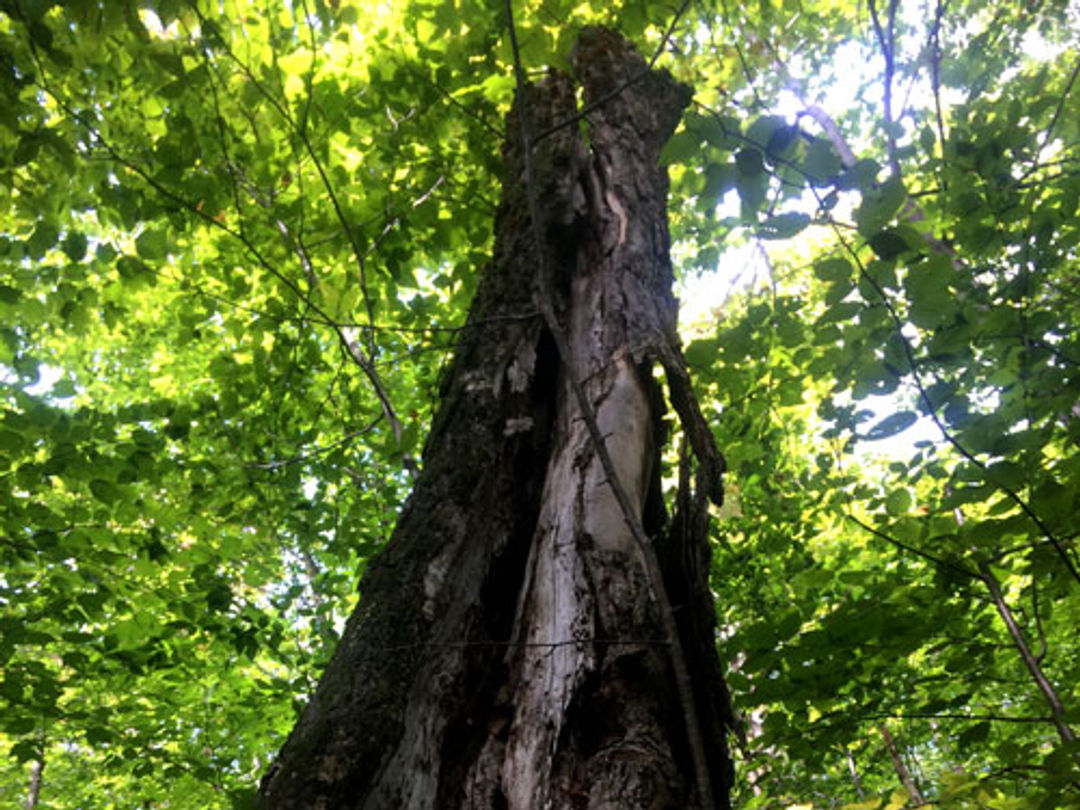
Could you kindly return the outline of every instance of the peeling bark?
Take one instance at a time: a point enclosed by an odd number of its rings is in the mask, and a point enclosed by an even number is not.
[[[680,370],[665,209],[667,180],[656,159],[690,95],[665,73],[650,71],[620,37],[599,29],[584,31],[573,60],[588,103],[637,74],[642,78],[587,116],[588,146],[576,125],[556,129],[535,146],[532,156],[539,229],[529,219],[516,111],[528,104],[529,125],[542,132],[575,115],[575,80],[555,72],[516,101],[508,123],[502,203],[497,217],[495,255],[481,278],[465,339],[443,383],[441,406],[425,448],[423,469],[388,546],[367,568],[360,601],[317,691],[261,787],[260,808],[508,808],[652,808],[701,807],[667,643],[641,553],[605,475],[571,387],[581,382],[631,506],[654,540],[679,623],[717,804],[726,807],[731,772],[724,739],[729,709],[716,655],[708,569],[706,494],[718,488],[716,461],[701,465],[695,487],[685,458],[674,516],[668,521],[659,489],[664,407],[651,362]],[[546,295],[571,350],[565,365],[535,307],[535,294]]]

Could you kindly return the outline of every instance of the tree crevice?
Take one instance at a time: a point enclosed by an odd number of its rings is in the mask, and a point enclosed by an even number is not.
[[[668,524],[660,482],[665,408],[650,349],[659,338],[677,347],[665,211],[666,175],[656,164],[660,146],[673,129],[688,95],[665,74],[656,74],[588,116],[590,154],[576,127],[556,131],[531,154],[541,223],[531,223],[517,116],[527,104],[530,125],[541,129],[576,113],[575,83],[565,74],[551,73],[541,84],[523,88],[508,118],[502,205],[496,218],[496,250],[479,283],[464,339],[441,385],[442,402],[425,447],[423,469],[391,540],[364,576],[360,603],[313,699],[260,789],[262,808],[568,808],[701,806],[680,691],[676,689],[665,625],[646,561],[586,422],[573,386],[582,385],[620,486],[626,487],[635,520],[660,538]],[[643,62],[618,36],[590,28],[576,57],[588,100]],[[684,595],[703,585],[678,579],[700,573],[700,554],[707,554],[707,513],[705,521],[675,518],[683,544],[696,544],[696,566],[668,565],[663,584]],[[711,626],[697,613],[677,641],[701,647],[692,659],[710,675],[719,672]],[[708,756],[722,807],[730,780],[722,727],[709,719]],[[559,322],[502,317],[528,310],[539,291]],[[724,715],[707,677],[693,692],[710,719]],[[706,581],[695,607],[712,611]]]

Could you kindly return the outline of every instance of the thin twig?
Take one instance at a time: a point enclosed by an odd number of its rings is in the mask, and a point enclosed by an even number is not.
[[[756,87],[756,78],[753,74],[743,51],[738,33],[732,37],[732,44],[740,63],[740,67],[748,85],[753,93],[755,105],[759,108],[765,107],[765,105]],[[730,12],[726,0],[722,0],[723,17],[725,22],[729,24],[726,27],[730,28]]]
[[[1004,722],[1022,724],[1044,724],[1052,720],[1045,716],[1015,716],[992,714],[934,713],[930,712],[904,712],[902,713],[872,713],[861,715],[867,719],[898,719],[903,720],[918,719],[941,720],[954,720],[978,722],[984,721],[993,722]]]
[[[346,352],[360,367],[371,383],[396,440],[400,445],[403,429],[394,409],[387,390],[378,373],[376,365],[365,353],[347,327],[343,327],[301,290],[297,284],[270,262],[243,231],[232,228],[226,222],[164,185],[141,166],[126,158],[90,123],[83,120],[42,78],[39,84],[75,122],[81,123],[105,150],[113,160],[131,170],[159,194],[201,219],[211,227],[220,230],[240,242],[261,267],[281,282],[302,302],[318,315],[322,321],[333,329]],[[415,463],[407,455],[402,463],[412,475],[416,474]],[[374,333],[374,322],[369,320],[369,336]],[[44,76],[44,72],[39,69],[39,75]],[[329,182],[323,173],[324,182]],[[334,200],[333,192],[328,190]]]
[[[251,71],[247,64],[243,62],[227,44],[222,43],[223,52],[232,60],[260,94],[270,103],[299,139],[312,162],[334,210],[337,219],[350,245],[358,270],[361,292],[370,322],[373,322],[373,307],[367,287],[366,271],[363,252],[339,200],[335,189],[306,131],[299,125],[285,106]]]
[[[844,168],[850,170],[856,163],[856,158],[851,148],[839,129],[833,118],[817,104],[804,104],[803,113],[814,120],[825,132],[826,138],[836,151]]]
[[[496,136],[501,140],[505,138],[505,133],[467,105],[462,103],[445,88],[417,69],[409,65],[408,68],[415,77],[435,88],[450,104],[475,121],[492,134]]]
[[[980,577],[989,589],[994,603],[1027,669],[1044,697],[1052,715],[1052,721],[1062,741],[1067,744],[1073,743],[1076,739],[1075,733],[1065,720],[1065,710],[1061,699],[1033,654],[1003,595],[999,582],[987,562],[980,562],[979,567]],[[1074,751],[1074,756],[1080,757]]]
[[[314,457],[330,452],[360,436],[370,432],[383,417],[379,416],[363,428],[351,432],[327,445],[317,445],[308,451],[285,459],[261,463],[255,463],[248,465],[252,468],[273,471],[303,462]]]
[[[345,234],[358,268],[360,290],[370,327],[374,325],[373,307],[367,287],[365,255],[342,207],[334,187],[306,131],[306,127],[299,125],[281,101],[267,89],[227,44],[222,43],[223,52],[233,61],[261,95],[270,103],[299,139],[318,174],[322,185],[327,194],[339,223]],[[352,330],[334,325],[343,346],[368,378],[376,394],[396,442],[400,444],[404,432],[385,385],[378,373],[374,360],[374,329],[368,330],[369,347],[366,353]],[[405,458],[406,467],[415,474],[414,465],[410,465],[411,459]]]
[[[1080,59],[1078,59],[1071,73],[1064,90],[1061,94],[1050,122],[1047,127],[1032,159],[1032,164],[1026,172],[1019,177],[1020,182],[1026,180],[1039,167],[1039,160],[1042,152],[1050,142],[1055,128],[1064,108],[1066,102],[1080,74]]]
[[[940,146],[943,160],[945,159],[946,135],[941,99],[940,75],[942,56],[940,37],[940,31],[946,9],[948,4],[948,0],[937,0],[934,22],[931,37],[931,77],[935,108],[936,121]],[[945,186],[944,180],[941,185]]]
[[[970,579],[979,580],[979,575],[975,572],[958,563],[945,559],[936,557],[929,553],[901,541],[865,522],[848,512],[844,515],[854,523],[873,535],[895,547],[919,557],[941,568],[945,568],[958,573]]]
[[[1048,645],[1047,638],[1043,624],[1039,607],[1038,594],[1038,576],[1031,576],[1031,590],[1032,612],[1037,635],[1039,640],[1039,650],[1034,656],[1036,662],[1040,664],[1044,661],[1048,651]]]
[[[1075,83],[1080,75],[1080,60],[1079,58],[1073,68],[1072,72],[1064,90],[1061,95],[1050,122],[1044,134],[1043,140],[1040,146],[1040,152],[1049,143],[1056,125],[1063,111],[1067,99],[1070,94]]]
[[[889,163],[894,177],[900,178],[901,173],[897,150],[897,145],[893,128],[892,93],[893,78],[895,69],[895,20],[897,0],[890,0],[888,10],[887,31],[882,27],[875,0],[868,0],[868,6],[876,36],[882,51],[885,63],[883,80],[884,88],[883,106]]]

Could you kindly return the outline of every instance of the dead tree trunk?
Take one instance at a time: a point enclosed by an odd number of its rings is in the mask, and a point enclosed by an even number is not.
[[[587,103],[608,99],[587,113],[587,142],[578,123],[555,129],[576,113],[576,81],[557,72],[527,90],[509,116],[495,254],[480,282],[465,336],[442,386],[442,402],[424,451],[423,470],[387,548],[367,567],[359,604],[318,689],[261,786],[260,805],[264,810],[382,808],[700,808],[701,760],[717,806],[726,807],[731,771],[725,743],[727,698],[715,650],[713,612],[708,587],[707,494],[719,492],[720,460],[688,387],[677,342],[666,214],[667,177],[656,161],[690,94],[665,73],[651,71],[621,38],[591,28],[580,37],[573,61]],[[674,512],[669,518],[660,488],[665,406],[653,362],[666,370],[670,395],[699,459],[696,477],[684,457]],[[662,583],[655,583],[630,526],[643,525],[663,571]],[[598,426],[627,503],[619,504],[589,431]],[[523,107],[533,138],[531,188],[526,187],[520,127]],[[673,609],[683,653],[676,659],[662,616]],[[692,695],[681,694],[675,682],[679,664],[689,673]],[[700,733],[688,735],[688,710]]]

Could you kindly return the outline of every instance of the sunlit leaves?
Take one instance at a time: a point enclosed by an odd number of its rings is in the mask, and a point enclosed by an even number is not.
[[[984,556],[1000,562],[997,575],[1009,582],[1008,601],[1027,618],[1024,631],[1071,661],[1048,665],[1054,685],[1067,691],[1075,678],[1074,644],[1062,616],[1076,617],[1076,581],[1043,534],[1072,537],[1057,516],[1074,513],[1080,498],[1080,471],[1072,462],[1080,425],[1070,414],[1079,397],[1075,340],[1076,298],[1070,293],[1076,241],[1074,176],[1033,162],[1050,115],[1072,103],[1061,95],[1072,69],[1022,69],[1000,84],[987,66],[1019,62],[1017,49],[992,55],[953,50],[948,81],[964,86],[969,104],[910,112],[926,126],[893,127],[901,142],[898,177],[885,150],[862,144],[846,170],[828,138],[811,134],[782,142],[783,119],[751,119],[777,141],[728,146],[745,178],[760,170],[769,177],[764,197],[742,188],[744,222],[759,238],[773,236],[776,217],[795,212],[784,206],[798,187],[815,186],[813,223],[832,224],[832,245],[788,261],[770,244],[770,286],[763,298],[809,289],[804,343],[788,344],[768,320],[729,313],[718,340],[739,346],[731,361],[757,369],[744,376],[722,361],[701,374],[731,395],[723,406],[721,434],[730,434],[741,513],[729,521],[717,565],[718,592],[746,589],[755,594],[723,614],[734,629],[773,622],[792,605],[803,605],[801,627],[757,643],[762,631],[732,636],[733,684],[749,710],[783,718],[760,726],[762,751],[784,751],[789,761],[766,758],[777,796],[805,797],[805,773],[835,768],[830,798],[852,790],[849,762],[821,754],[822,745],[846,749],[863,783],[879,777],[882,792],[868,807],[892,803],[896,773],[880,769],[872,716],[912,714],[896,724],[906,752],[924,768],[920,787],[944,808],[1066,806],[1062,788],[1073,765],[1035,753],[1053,747],[1054,731],[1048,724],[996,718],[1003,708],[1044,717],[1046,706],[972,572]],[[804,399],[816,402],[821,443],[809,445],[793,413],[780,409],[776,373],[792,366],[802,374]],[[1018,761],[1041,762],[1020,785],[997,778],[958,777],[953,769],[982,774]],[[993,19],[1009,23],[986,33],[982,41],[1016,41],[1028,23],[996,8]],[[1058,142],[1068,162],[1074,160],[1078,134],[1073,126]],[[884,617],[862,608],[865,595],[890,607]],[[807,695],[807,679],[828,685],[827,694]],[[946,42],[955,31],[948,15],[939,33]],[[815,739],[813,748],[790,745],[795,736]],[[807,700],[806,719],[792,708]],[[866,622],[861,628],[846,605]]]
[[[478,3],[258,5],[234,0],[221,4],[17,3],[0,30],[0,199],[5,200],[0,239],[0,527],[1,742],[17,761],[37,759],[46,734],[48,802],[57,807],[101,807],[106,778],[117,805],[241,806],[333,638],[367,555],[385,539],[405,486],[401,459],[418,448],[437,393],[436,376],[488,251],[496,198],[501,120],[513,87],[503,12]],[[1074,516],[1080,507],[1077,270],[1077,87],[1070,87],[1075,19],[1066,3],[973,3],[899,17],[895,103],[899,177],[882,141],[880,53],[863,10],[830,2],[689,7],[659,57],[695,89],[696,105],[661,155],[673,174],[673,237],[682,255],[712,270],[729,233],[761,239],[770,258],[767,293],[734,292],[714,329],[686,352],[729,465],[729,501],[712,560],[722,642],[736,701],[763,735],[748,742],[762,754],[741,769],[769,766],[740,800],[756,806],[854,801],[849,753],[875,808],[895,804],[896,777],[873,728],[883,715],[906,715],[894,728],[937,807],[1065,807],[1076,766],[1045,723],[964,719],[1007,711],[1035,720],[1046,711],[970,570],[991,557],[1030,639],[1046,639],[1049,678],[1065,691],[1077,681],[1076,590],[1046,532],[1075,555]],[[534,76],[562,59],[579,23],[614,20],[651,52],[672,17],[672,7],[637,1],[600,7],[560,2],[518,8],[523,54]],[[399,442],[386,424],[368,382],[350,365],[328,320],[356,326],[406,424]],[[857,159],[846,168],[833,137],[797,106],[813,101],[827,108]],[[828,59],[841,46],[865,62],[866,75],[839,75]],[[26,768],[0,771],[3,794],[20,795]],[[1050,58],[1024,65],[1025,42],[1038,32]],[[940,121],[933,100],[934,67],[944,88]]]
[[[907,193],[901,178],[892,177],[877,187],[866,190],[862,197],[862,201],[855,215],[859,233],[869,238],[877,233],[892,219],[906,199]]]
[[[69,33],[60,8],[34,23],[29,41],[17,19],[3,36],[31,93],[5,111],[17,131],[16,187],[3,224],[3,442],[10,493],[1,499],[5,655],[11,673],[57,658],[64,697],[37,703],[50,713],[48,794],[56,806],[92,806],[103,779],[111,780],[116,801],[136,807],[152,751],[169,750],[152,772],[193,807],[217,806],[224,794],[246,795],[258,774],[252,757],[265,761],[291,723],[291,703],[332,646],[335,625],[354,597],[357,561],[384,540],[401,496],[400,458],[420,442],[444,345],[419,329],[454,324],[490,234],[494,180],[461,158],[472,149],[489,168],[499,140],[477,121],[500,119],[473,84],[487,77],[467,60],[486,35],[454,40],[458,63],[440,70],[442,88],[420,79],[435,67],[342,44],[325,50],[341,60],[326,83],[309,34],[351,36],[320,13],[321,29],[306,29],[303,15],[251,15],[232,4],[221,19],[201,18],[190,8],[157,9],[167,33],[133,24],[117,5],[89,5]],[[372,391],[341,358],[334,335],[301,296],[345,322],[365,320],[354,255],[328,194],[334,190],[371,261],[367,291],[382,323],[377,361],[396,367],[390,394],[409,421],[402,448],[379,420]],[[11,701],[33,708],[30,689],[15,690],[13,674],[1,715],[21,718],[2,743],[37,751],[42,713],[18,714]],[[282,110],[303,119],[334,189],[328,190]],[[183,743],[212,727],[229,729],[217,759]],[[444,293],[421,291],[404,308],[402,290],[418,293],[414,268],[430,263]],[[442,252],[469,245],[452,280],[438,271]],[[63,781],[77,757],[98,767],[78,788]],[[368,94],[365,62],[387,69],[387,80]],[[261,669],[290,676],[271,688],[246,668],[255,661]],[[3,772],[4,792],[22,790],[22,772]],[[206,701],[210,692],[237,709],[232,719]],[[50,383],[32,396],[17,389],[40,379]],[[52,49],[40,66],[27,43],[46,47]],[[139,756],[111,755],[139,738]],[[89,34],[109,30],[108,49]]]

